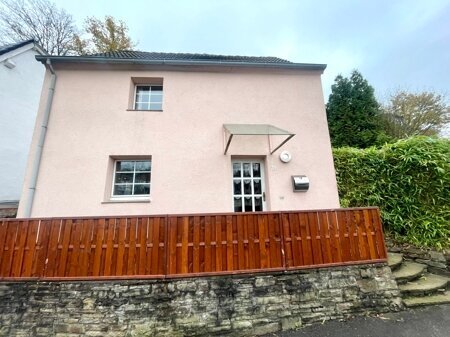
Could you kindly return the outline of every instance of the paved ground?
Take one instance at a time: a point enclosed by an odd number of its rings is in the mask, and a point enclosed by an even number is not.
[[[380,315],[379,317],[358,317],[345,322],[334,321],[308,327],[292,332],[279,333],[267,335],[266,337],[331,337],[340,336],[363,337],[450,337],[450,305],[438,305],[415,309],[411,309],[403,312]]]

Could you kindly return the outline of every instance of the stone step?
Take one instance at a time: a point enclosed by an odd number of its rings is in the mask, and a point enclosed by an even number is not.
[[[404,254],[388,252],[388,264],[389,266],[393,271],[399,268],[403,261],[403,255]]]
[[[446,293],[428,296],[416,297],[407,297],[403,299],[403,301],[406,307],[414,307],[432,305],[445,304],[449,304],[450,302],[450,292],[444,292]]]
[[[399,268],[395,271],[393,273],[394,276],[397,282],[397,283],[402,284],[411,281],[420,277],[426,270],[426,265],[413,262],[403,262]]]
[[[431,294],[439,290],[443,292],[446,290],[449,278],[433,274],[425,274],[420,278],[398,286],[402,294],[405,295],[422,296]]]

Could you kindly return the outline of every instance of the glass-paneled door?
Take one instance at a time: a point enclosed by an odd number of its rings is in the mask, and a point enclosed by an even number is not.
[[[232,160],[233,198],[233,206],[235,212],[246,212],[265,211],[265,197],[264,174],[264,169],[263,162],[258,160]]]

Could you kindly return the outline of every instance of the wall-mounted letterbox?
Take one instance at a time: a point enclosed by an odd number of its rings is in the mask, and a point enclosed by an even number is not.
[[[308,191],[309,187],[309,179],[307,176],[303,175],[295,175],[297,176],[292,176],[293,191],[296,192],[304,192]]]

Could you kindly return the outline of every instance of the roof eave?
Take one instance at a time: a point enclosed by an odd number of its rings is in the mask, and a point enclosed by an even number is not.
[[[308,70],[313,70],[324,71],[326,67],[326,64],[296,63],[271,63],[249,62],[204,61],[186,60],[156,60],[134,59],[119,59],[100,57],[66,56],[52,56],[38,55],[35,59],[45,64],[48,58],[52,63],[83,63],[106,64],[127,64],[150,65],[186,66],[215,66],[238,67],[248,67],[271,68],[297,69]]]

